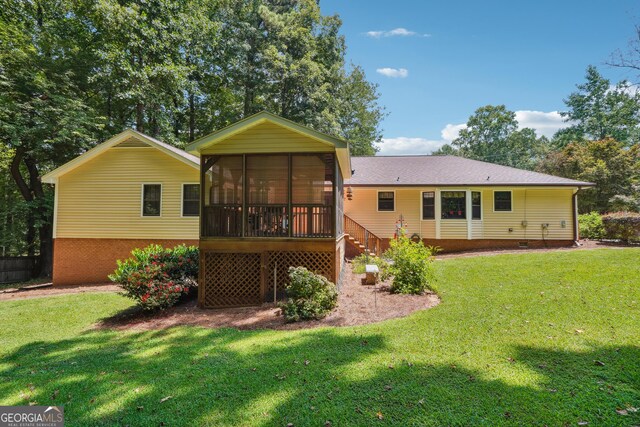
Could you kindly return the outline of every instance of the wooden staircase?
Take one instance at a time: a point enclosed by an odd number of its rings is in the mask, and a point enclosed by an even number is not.
[[[344,214],[344,228],[347,240],[361,253],[367,253],[370,255],[381,255],[381,244],[382,242],[380,238],[360,224],[348,216]]]

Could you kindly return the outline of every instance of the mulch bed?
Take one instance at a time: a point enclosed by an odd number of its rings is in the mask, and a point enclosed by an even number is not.
[[[267,329],[290,330],[331,326],[346,326],[361,325],[406,316],[415,311],[430,308],[441,302],[435,294],[416,295],[395,295],[388,292],[387,284],[382,284],[375,287],[361,285],[361,275],[352,274],[350,263],[348,264],[344,282],[340,292],[337,308],[324,319],[317,321],[309,321],[286,324],[278,308],[271,304],[256,307],[221,309],[199,309],[193,300],[156,314],[146,314],[136,307],[102,321],[97,328],[117,329],[121,330],[130,329],[143,330],[162,329],[179,325],[194,325],[211,328],[227,327],[241,329]]]

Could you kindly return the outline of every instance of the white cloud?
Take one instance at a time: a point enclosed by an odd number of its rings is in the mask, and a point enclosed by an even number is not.
[[[379,150],[378,155],[402,155],[429,154],[437,150],[447,142],[443,140],[429,140],[424,138],[414,137],[399,137],[395,138],[383,138],[381,142],[378,145]]]
[[[383,31],[369,31],[365,34],[368,36],[374,38],[379,38],[383,36],[385,32]]]
[[[445,144],[448,144],[459,136],[459,132],[467,126],[464,122],[460,124],[447,124],[441,131],[441,139],[436,140],[419,137],[407,137],[383,138],[381,142],[378,146],[380,150],[378,155],[407,155],[430,154],[437,150]],[[547,112],[527,110],[521,110],[515,112],[519,125],[519,129],[526,128],[531,128],[535,130],[538,136],[545,136],[550,137],[558,131],[571,125],[571,123],[564,122],[563,118],[558,111]]]
[[[521,110],[515,112],[520,129],[525,128],[533,128],[538,136],[542,136],[551,137],[559,130],[570,126],[572,124],[565,121],[558,111],[547,112],[526,110]]]
[[[448,143],[455,139],[459,136],[459,132],[463,129],[466,128],[466,124],[448,124],[442,129],[441,134],[441,138]]]
[[[396,78],[406,78],[408,75],[408,70],[404,68],[393,68],[386,67],[382,68],[377,68],[376,72],[387,77]]]
[[[431,34],[418,34],[417,32],[413,31],[407,29],[402,27],[400,27],[393,29],[389,30],[385,30],[369,31],[365,33],[368,37],[374,38],[391,37],[397,37],[395,36],[403,37],[418,36],[427,37],[431,37]]]

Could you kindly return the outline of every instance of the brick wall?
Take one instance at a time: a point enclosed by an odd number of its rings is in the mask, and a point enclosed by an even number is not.
[[[116,260],[128,258],[132,249],[148,246],[150,244],[159,244],[165,247],[173,247],[179,244],[198,245],[198,240],[174,240],[160,239],[156,240],[134,239],[100,239],[78,238],[56,238],[54,241],[53,286],[87,284],[110,283],[107,276],[113,272],[116,267]]]

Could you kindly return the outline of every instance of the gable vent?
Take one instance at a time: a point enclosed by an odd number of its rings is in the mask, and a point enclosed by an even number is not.
[[[150,145],[146,143],[135,138],[131,138],[118,144],[113,147],[120,148],[133,148],[146,147],[150,147]]]

